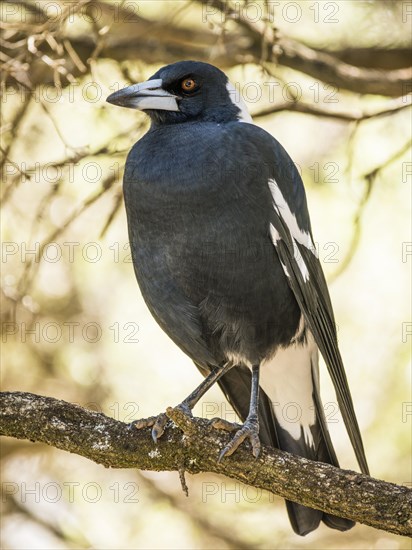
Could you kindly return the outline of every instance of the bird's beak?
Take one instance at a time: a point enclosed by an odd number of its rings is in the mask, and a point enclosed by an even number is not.
[[[162,79],[154,79],[140,83],[131,85],[118,91],[113,93],[107,97],[106,101],[112,104],[124,107],[141,110],[156,110],[179,111],[176,99],[176,96],[162,89]]]

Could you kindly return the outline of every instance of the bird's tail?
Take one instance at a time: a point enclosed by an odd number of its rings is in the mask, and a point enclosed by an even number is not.
[[[319,387],[315,376],[312,376],[313,384],[313,396],[315,417],[315,421],[314,425],[310,427],[312,438],[310,443],[302,428],[300,437],[297,441],[285,430],[279,425],[275,417],[279,448],[282,450],[296,454],[312,460],[327,463],[339,467],[339,463],[335,453],[327,427],[323,406],[320,400]],[[289,501],[285,501],[290,521],[294,531],[299,535],[303,536],[316,529],[321,521],[325,523],[328,527],[342,531],[350,530],[355,524],[353,521],[342,518]],[[313,368],[312,373],[316,373],[317,365]]]
[[[312,422],[306,426],[298,423],[289,429],[284,416],[294,417],[292,401],[287,401],[289,408],[282,406],[282,402],[278,395],[272,395],[271,387],[261,388],[259,405],[260,437],[262,444],[275,447],[309,459],[324,462],[340,467],[329,435],[324,413],[319,394],[317,356],[309,360],[309,376],[312,389],[309,395],[311,406]],[[292,502],[286,501],[287,509],[292,527],[297,534],[303,536],[316,529],[321,521],[331,528],[343,531],[347,530],[354,526],[355,522],[342,518]],[[238,367],[229,371],[219,380],[219,384],[230,403],[240,418],[244,421],[248,414],[250,398],[251,380],[250,370],[245,367]],[[283,384],[279,384],[279,377],[275,377],[274,384],[281,389]],[[300,404],[294,401],[296,406],[307,406],[308,402]],[[305,381],[300,377],[299,383],[304,385]],[[289,372],[289,376],[293,378],[293,372]]]

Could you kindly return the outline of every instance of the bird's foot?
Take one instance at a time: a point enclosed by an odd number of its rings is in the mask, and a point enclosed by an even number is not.
[[[142,419],[132,422],[130,426],[137,429],[142,429],[152,427],[151,435],[153,440],[156,444],[158,439],[162,436],[165,430],[167,424],[170,420],[166,413],[162,413],[157,416],[153,416],[146,419]],[[188,416],[193,417],[190,407],[183,400],[183,402],[176,407],[176,408],[181,410],[184,414]]]
[[[234,422],[231,422],[221,418],[217,417],[214,417],[216,418],[212,418],[209,422],[209,425],[213,427],[213,428],[220,429],[231,432],[241,429],[242,425],[238,423]]]
[[[259,457],[261,446],[259,436],[259,424],[257,416],[254,415],[247,418],[244,424],[240,425],[236,423],[231,423],[225,420],[219,418],[213,419],[209,422],[212,426],[218,429],[223,429],[227,431],[238,431],[230,442],[221,452],[218,459],[218,463],[226,456],[231,456],[245,439],[249,439],[252,446],[252,452],[255,458]]]
[[[157,416],[153,416],[146,419],[142,419],[132,422],[130,426],[137,429],[152,428],[151,434],[154,442],[157,443],[158,438],[162,436],[165,430],[165,428],[169,420],[168,416],[164,413],[162,413]]]

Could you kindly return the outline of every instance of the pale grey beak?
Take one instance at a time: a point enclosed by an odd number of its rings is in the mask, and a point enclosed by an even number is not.
[[[179,111],[176,100],[176,96],[162,89],[162,79],[156,79],[132,85],[113,93],[107,97],[106,101],[114,105],[141,110],[146,110],[151,109],[156,110]]]

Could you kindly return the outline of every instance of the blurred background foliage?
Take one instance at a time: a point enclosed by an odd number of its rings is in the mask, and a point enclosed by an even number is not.
[[[181,0],[39,1],[18,0],[1,3],[2,231],[2,389],[34,392],[75,402],[125,421],[153,415],[178,402],[199,382],[200,374],[160,330],[146,309],[135,281],[129,253],[121,184],[126,152],[148,127],[144,114],[105,105],[105,97],[120,86],[146,79],[164,64],[186,58],[210,61],[226,71],[260,126],[272,133],[287,149],[301,171],[306,186],[314,231],[335,306],[340,342],[373,476],[411,486],[410,302],[411,220],[410,26],[412,19],[411,1],[191,1]],[[177,474],[107,470],[82,458],[28,442],[2,440],[2,546],[11,549],[122,548],[409,549],[406,539],[360,526],[343,535],[323,527],[303,539],[293,535],[282,500],[215,475],[189,476],[190,499],[182,494]],[[343,467],[356,468],[327,376],[322,376],[323,394],[330,428]],[[198,416],[233,418],[233,413],[216,387],[194,410]]]

